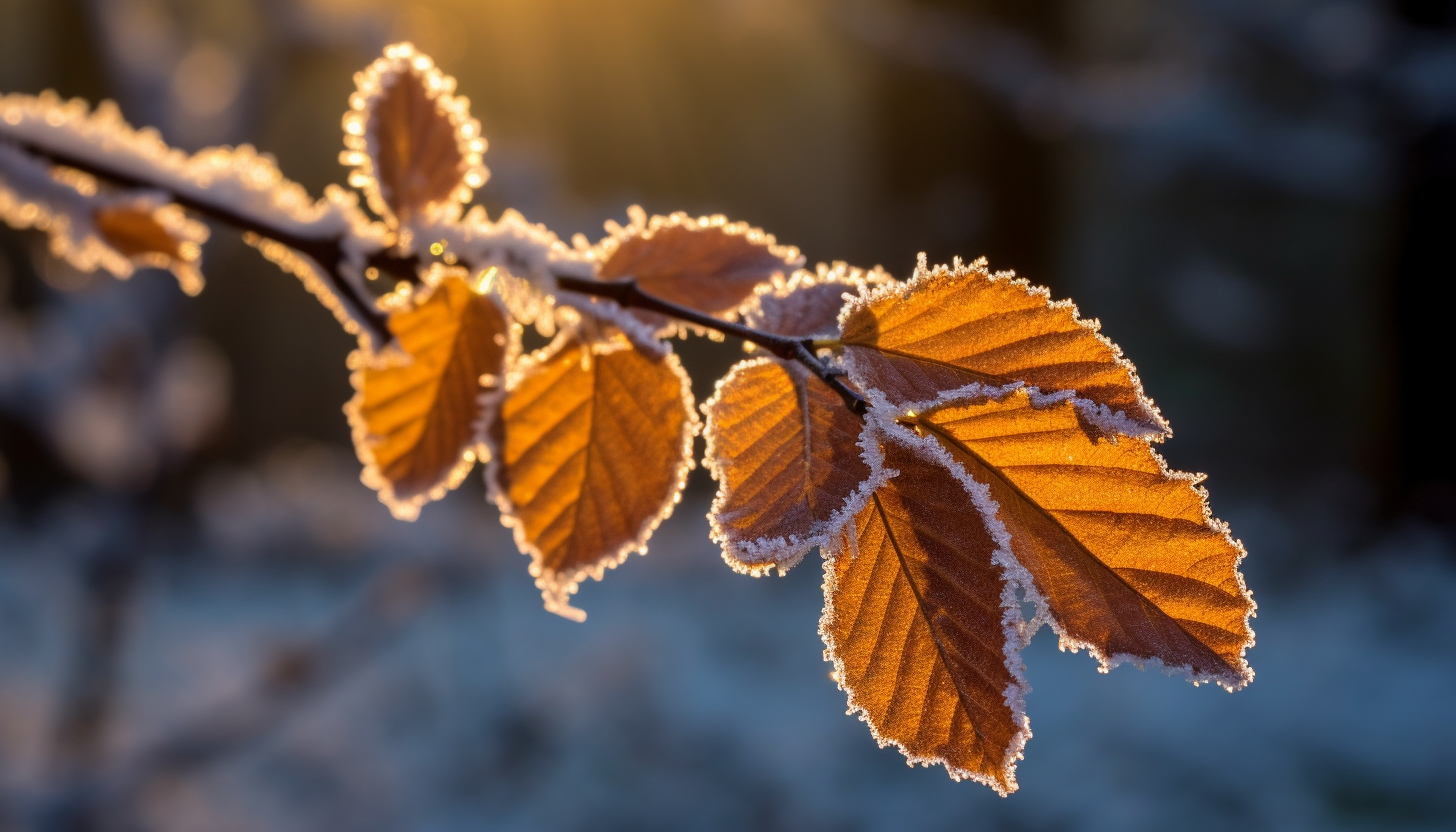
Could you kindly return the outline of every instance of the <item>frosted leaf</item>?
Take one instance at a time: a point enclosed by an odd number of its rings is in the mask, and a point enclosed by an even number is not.
[[[1005,532],[994,519],[975,510],[985,492],[912,437],[893,436],[867,429],[862,441],[880,448],[886,465],[897,473],[877,487],[825,556],[825,607],[820,626],[827,660],[834,662],[833,676],[881,746],[895,745],[911,764],[943,764],[954,780],[973,779],[1004,795],[1016,789],[1014,770],[1030,732],[1023,703],[1028,687],[1020,654],[1024,641],[1017,593],[1024,577],[1007,550]]]
[[[759,286],[751,302],[745,306],[743,314],[744,323],[756,329],[797,338],[834,338],[838,333],[839,314],[845,303],[845,295],[856,296],[869,289],[893,282],[892,278],[879,267],[869,270],[858,269],[840,261],[831,265],[820,263],[814,272],[798,269],[790,278]]]
[[[782,279],[804,261],[797,248],[778,245],[773,236],[743,223],[730,222],[721,215],[694,218],[684,213],[649,217],[639,206],[631,206],[628,226],[607,223],[608,235],[592,250],[599,280],[632,277],[646,294],[726,320],[737,320],[741,308],[759,286]],[[680,325],[660,315],[633,309],[632,313],[661,334],[676,332]]]
[[[206,225],[187,217],[179,206],[168,204],[166,194],[138,191],[101,191],[95,179],[74,169],[55,169],[14,148],[0,142],[0,218],[15,228],[33,227],[50,235],[50,252],[83,272],[102,268],[119,278],[129,278],[137,266],[171,269],[186,293],[196,295],[204,283],[198,269],[202,244],[209,237]]]
[[[417,214],[433,214],[445,220],[457,219],[461,205],[470,201],[474,189],[483,185],[489,174],[481,159],[487,147],[478,122],[469,115],[468,99],[454,95],[456,83],[409,43],[396,43],[385,48],[383,56],[355,76],[356,88],[343,122],[346,149],[340,160],[352,169],[348,182],[366,193],[370,208],[394,226],[410,222]]]
[[[122,117],[114,102],[102,102],[93,110],[81,99],[65,101],[51,91],[34,96],[16,94],[0,96],[0,145],[11,144],[8,150],[28,156],[28,148],[45,148],[48,156],[94,172],[99,179],[118,182],[147,182],[149,189],[167,195],[160,199],[185,204],[221,205],[244,226],[273,229],[281,236],[299,240],[338,240],[345,253],[338,272],[346,285],[344,294],[336,293],[313,260],[279,242],[254,236],[245,238],[286,271],[298,275],[348,331],[369,340],[369,331],[358,322],[372,312],[372,295],[364,284],[365,258],[387,245],[387,229],[370,221],[358,205],[357,197],[333,186],[326,190],[324,199],[314,200],[300,185],[283,176],[273,159],[248,146],[209,148],[190,155],[168,146],[156,130],[132,128]],[[23,217],[35,213],[22,202],[17,209]]]
[[[911,429],[936,446],[945,464],[963,471],[989,493],[992,505],[981,504],[1010,534],[1010,549],[1031,577],[1040,618],[1050,621],[1066,648],[1088,648],[1106,669],[1126,660],[1139,665],[1155,661],[1171,672],[1238,690],[1253,678],[1243,653],[1254,643],[1249,623],[1255,607],[1237,567],[1245,550],[1210,513],[1200,476],[1170,471],[1148,440],[1124,436],[1115,443],[1087,436],[1073,398],[1041,396],[1036,390],[1015,386],[909,405],[905,410],[874,408],[869,418],[888,434],[909,437]]]
[[[996,388],[1019,381],[1046,391],[1074,391],[1083,425],[1091,434],[1165,438],[1172,431],[1144,392],[1133,367],[1113,343],[1100,335],[1098,322],[1081,319],[1071,301],[1051,302],[1048,291],[1006,272],[991,274],[984,261],[928,269],[923,254],[914,277],[904,284],[889,284],[868,291],[846,305],[840,319],[840,340],[850,378],[863,391],[879,391],[895,406],[934,398],[941,393],[976,383]]]
[[[441,498],[459,484],[477,461],[490,459],[484,427],[494,416],[502,391],[506,368],[519,349],[519,331],[494,299],[478,294],[464,268],[435,267],[427,279],[424,291],[394,297],[388,324],[396,346],[376,354],[361,349],[350,356],[351,382],[357,393],[345,407],[358,455],[365,467],[360,479],[375,490],[397,518],[413,520],[425,503]]]
[[[812,548],[826,545],[859,509],[880,478],[880,466],[862,456],[857,441],[864,423],[846,407],[838,395],[799,365],[761,358],[738,363],[719,383],[713,397],[704,405],[707,466],[719,487],[709,515],[714,540],[721,544],[724,558],[734,570],[759,576],[775,569],[782,575]]]
[[[608,327],[584,321],[581,326],[564,331],[551,346],[519,361],[507,380],[507,394],[492,428],[495,453],[487,470],[487,487],[521,549],[532,557],[531,571],[549,610],[578,621],[586,615],[568,603],[580,582],[588,577],[598,579],[634,552],[645,552],[648,539],[677,503],[692,462],[692,443],[698,429],[689,380],[676,356],[661,345],[650,351]]]

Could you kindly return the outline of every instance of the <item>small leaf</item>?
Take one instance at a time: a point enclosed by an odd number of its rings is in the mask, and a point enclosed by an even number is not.
[[[1032,286],[1010,273],[990,274],[983,261],[928,270],[923,257],[914,279],[904,284],[890,285],[868,293],[847,307],[840,334],[851,379],[863,390],[880,390],[894,407],[927,400],[975,382],[997,388],[1019,380],[1047,392],[1075,390],[1085,427],[1096,435],[1167,436],[1171,431],[1143,390],[1133,368],[1114,344],[1098,334],[1098,323],[1081,320],[1070,301],[1051,303],[1047,289]]]
[[[718,483],[718,492],[709,515],[714,540],[722,546],[725,560],[737,571],[760,575],[776,567],[782,573],[799,561],[812,547],[825,545],[861,504],[874,470],[861,458],[856,441],[864,424],[831,389],[797,365],[762,358],[738,363],[719,384],[714,396],[704,405],[707,466]]]
[[[153,215],[151,211],[128,206],[109,206],[100,208],[95,212],[94,219],[99,234],[107,243],[127,257],[135,257],[145,255],[160,255],[167,258],[182,259],[182,241],[175,239]]]
[[[480,160],[485,148],[478,122],[469,116],[468,100],[454,96],[455,80],[441,73],[428,57],[417,52],[411,44],[403,43],[387,47],[383,56],[355,77],[357,91],[351,98],[351,110],[344,116],[346,150],[340,159],[355,169],[349,181],[366,192],[370,208],[396,225],[409,222],[416,215],[444,209],[452,218],[489,175]]]
[[[677,502],[692,460],[692,442],[697,430],[689,381],[677,358],[662,345],[638,346],[615,330],[600,334],[564,332],[553,345],[520,363],[495,426],[500,450],[487,471],[491,493],[523,552],[532,556],[531,571],[550,611],[581,621],[586,615],[568,603],[568,598],[587,575],[597,579],[634,551],[645,551],[648,538]]]
[[[607,280],[632,276],[642,290],[659,298],[721,318],[736,319],[738,311],[760,285],[784,277],[803,261],[796,248],[777,245],[773,236],[742,223],[730,223],[722,216],[694,218],[682,213],[649,217],[636,205],[629,212],[632,222],[625,228],[609,225],[612,234],[597,245],[598,279]],[[668,319],[657,314],[633,311],[655,328],[671,330]]]
[[[851,709],[861,712],[880,745],[897,745],[912,764],[944,764],[954,779],[974,779],[1004,795],[1015,789],[1014,766],[1030,733],[1022,702],[1028,687],[1022,675],[1020,617],[1014,586],[1007,582],[1009,555],[996,542],[975,508],[970,487],[947,467],[900,440],[883,443],[884,463],[899,474],[877,488],[840,538],[836,551],[826,561],[826,606],[820,629],[839,684],[848,692]]]
[[[490,392],[502,387],[507,361],[515,353],[518,334],[495,299],[476,294],[462,277],[443,278],[427,296],[390,315],[389,328],[397,340],[398,350],[375,355],[359,349],[351,357],[352,381],[357,393],[344,409],[352,427],[356,450],[365,467],[362,478],[398,518],[415,519],[424,503],[439,498],[459,484],[476,461],[490,456],[482,440],[482,426],[496,407]]]
[[[1243,687],[1253,676],[1243,654],[1254,641],[1248,620],[1256,608],[1237,568],[1245,550],[1210,513],[1198,475],[1171,472],[1147,441],[1124,437],[1115,444],[1087,437],[1073,403],[1065,399],[1038,407],[1025,389],[1015,389],[998,399],[981,397],[949,403],[901,420],[924,434],[936,437],[977,483],[985,483],[998,507],[996,518],[1010,535],[1012,552],[1029,573],[1064,647],[1086,647],[1106,668],[1124,661],[1156,661],[1197,681],[1213,681],[1231,690]]]
[[[205,226],[186,218],[180,206],[172,205],[156,208],[144,203],[130,204],[119,203],[98,207],[93,213],[93,223],[101,240],[137,266],[171,269],[186,294],[198,295],[203,287],[203,279],[197,268],[200,258],[200,243],[208,237]]]
[[[831,266],[819,263],[816,272],[798,270],[786,281],[778,281],[760,287],[753,302],[744,309],[744,322],[751,327],[777,334],[800,338],[834,338],[838,333],[838,317],[845,303],[844,295],[857,296],[867,289],[891,283],[893,279],[879,268],[867,271],[838,262]]]

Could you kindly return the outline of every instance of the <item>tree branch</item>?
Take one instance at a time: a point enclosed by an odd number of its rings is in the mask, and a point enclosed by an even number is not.
[[[614,301],[624,308],[635,308],[659,313],[755,344],[783,360],[799,363],[827,385],[843,399],[847,407],[857,415],[863,416],[869,407],[866,400],[841,380],[842,371],[830,366],[816,356],[814,350],[814,339],[790,337],[755,329],[736,322],[722,320],[690,308],[661,299],[642,291],[633,278],[605,281],[557,275],[557,285],[564,290]]]
[[[255,217],[245,216],[224,204],[177,191],[101,162],[24,141],[12,142],[24,152],[57,165],[72,168],[122,187],[165,191],[180,206],[201,215],[279,243],[312,259],[335,294],[347,299],[356,312],[360,325],[368,328],[379,344],[391,339],[385,315],[377,310],[374,298],[342,277],[344,254],[342,237],[304,237]],[[783,360],[802,365],[834,391],[854,414],[863,416],[869,407],[865,399],[839,379],[844,373],[817,358],[815,340],[789,337],[757,330],[735,322],[722,320],[643,292],[632,278],[604,281],[556,275],[560,289],[614,301],[624,308],[636,308],[655,312],[755,344]],[[367,265],[406,281],[418,283],[419,256],[383,250],[370,255]]]
[[[376,310],[373,298],[340,277],[344,255],[341,238],[318,238],[304,237],[252,217],[243,216],[224,204],[211,202],[178,192],[108,165],[28,142],[13,142],[23,152],[58,165],[75,169],[122,187],[167,191],[175,203],[198,214],[277,242],[306,256],[316,262],[333,291],[349,300],[361,318],[360,325],[369,328],[380,344],[391,338],[384,315]],[[411,282],[418,281],[415,271],[417,259],[387,252],[378,252],[370,256],[368,265]]]

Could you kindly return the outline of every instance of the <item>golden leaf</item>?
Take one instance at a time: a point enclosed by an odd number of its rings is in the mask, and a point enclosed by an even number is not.
[[[388,326],[398,342],[398,350],[375,355],[360,349],[351,356],[352,382],[357,394],[345,407],[353,432],[356,449],[365,466],[362,478],[398,518],[414,520],[423,504],[439,498],[459,484],[478,458],[488,458],[481,427],[495,407],[490,392],[501,388],[508,360],[515,354],[518,332],[494,298],[476,294],[461,276],[451,276],[389,317]]]
[[[124,206],[101,207],[95,211],[94,218],[98,233],[108,244],[127,257],[156,254],[172,259],[182,259],[182,242],[174,238],[149,210]]]
[[[1038,408],[1024,388],[995,399],[979,398],[949,403],[901,420],[923,434],[936,437],[976,482],[985,484],[997,505],[996,518],[1010,535],[1012,551],[1031,576],[1052,623],[1068,648],[1085,647],[1107,667],[1123,661],[1159,661],[1168,670],[1237,690],[1253,678],[1243,654],[1254,642],[1249,620],[1256,608],[1237,568],[1245,550],[1212,515],[1198,475],[1170,472],[1148,441],[1124,437],[1116,443],[1093,440],[1081,429],[1073,403],[1064,399]]]
[[[1028,688],[1022,675],[1020,617],[1015,591],[1006,576],[1016,569],[977,513],[968,485],[943,464],[900,440],[883,442],[884,464],[900,473],[876,489],[842,535],[836,551],[826,561],[826,606],[820,629],[839,684],[848,692],[850,707],[861,712],[879,743],[898,745],[911,763],[944,764],[954,779],[976,779],[1004,795],[1015,789],[1014,766],[1030,733],[1022,702]]]
[[[653,353],[614,330],[594,337],[568,331],[548,348],[520,363],[494,429],[500,447],[487,472],[491,492],[520,548],[532,557],[531,571],[550,611],[581,621],[586,616],[567,601],[586,576],[598,579],[634,551],[644,551],[649,536],[674,507],[692,464],[692,442],[697,430],[689,380],[675,355],[659,344]]]
[[[984,262],[927,270],[923,259],[912,281],[871,291],[847,307],[840,334],[851,379],[863,390],[880,390],[894,407],[926,400],[975,382],[996,388],[1019,380],[1049,393],[1072,389],[1086,404],[1079,407],[1086,428],[1099,435],[1166,436],[1171,430],[1145,394],[1132,366],[1113,343],[1098,334],[1098,323],[1081,320],[1070,301],[1051,303],[1048,292],[1008,273],[989,273]]]
[[[803,261],[796,248],[777,245],[773,236],[742,223],[730,223],[722,216],[694,218],[682,213],[649,217],[635,205],[630,212],[632,222],[627,228],[608,226],[614,232],[597,246],[596,256],[600,264],[596,275],[603,281],[632,276],[642,290],[658,298],[718,317],[732,319],[760,285],[784,277]],[[633,310],[633,314],[658,329],[672,329],[664,316]]]
[[[171,205],[158,208],[143,204],[132,205],[116,204],[96,208],[92,216],[97,235],[105,244],[136,265],[172,270],[186,294],[196,295],[203,289],[203,279],[197,268],[201,256],[200,243],[207,238],[206,227],[186,217],[179,206]]]
[[[370,207],[383,217],[405,224],[414,216],[441,208],[454,213],[489,176],[480,159],[485,149],[478,122],[469,116],[467,100],[452,95],[456,82],[406,42],[387,47],[383,57],[355,76],[357,91],[351,99],[351,109],[343,119],[347,149],[340,159],[355,169],[349,181],[365,191]]]
[[[713,539],[722,546],[724,559],[737,571],[760,575],[776,567],[782,573],[799,561],[812,547],[825,545],[863,499],[862,489],[874,473],[860,455],[856,442],[864,423],[846,407],[838,395],[798,365],[762,358],[739,363],[721,380],[713,397],[705,405],[706,464],[719,485],[710,515]]]

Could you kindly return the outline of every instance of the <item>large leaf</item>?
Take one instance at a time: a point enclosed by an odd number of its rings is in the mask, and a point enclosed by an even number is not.
[[[1169,427],[1143,391],[1133,368],[1114,344],[1098,334],[1098,322],[1081,320],[1070,301],[1051,303],[1047,289],[1032,286],[1010,273],[989,273],[983,261],[928,270],[923,258],[915,276],[908,283],[884,286],[851,303],[843,319],[841,336],[851,377],[861,389],[881,391],[894,406],[927,400],[972,383],[999,387],[1019,380],[1047,392],[1075,390],[1085,427],[1097,434],[1151,437],[1169,435]]]
[[[579,621],[586,616],[567,602],[585,576],[600,579],[606,569],[616,566],[633,551],[645,551],[649,536],[675,505],[692,463],[692,441],[697,429],[689,381],[675,355],[662,346],[651,352],[615,331],[590,337],[573,331],[563,334],[551,347],[524,361],[515,373],[496,427],[500,449],[487,472],[492,493],[521,549],[532,557],[531,569],[549,610]]]
[[[446,278],[425,297],[390,315],[388,323],[399,348],[376,355],[360,350],[351,355],[352,381],[357,393],[346,407],[359,457],[365,466],[363,479],[398,518],[414,519],[424,503],[442,496],[461,481],[478,457],[487,457],[480,430],[494,404],[490,392],[502,387],[507,359],[514,353],[517,333],[495,299],[476,294],[465,280],[457,276]]]
[[[803,261],[796,248],[777,245],[774,237],[743,223],[731,223],[721,216],[695,218],[683,213],[648,218],[644,211],[634,206],[628,227],[608,226],[612,234],[597,245],[598,277],[603,281],[632,276],[642,290],[661,299],[716,316],[733,319],[758,286],[785,277]],[[667,319],[655,314],[636,311],[636,315],[656,328],[669,328]]]
[[[896,744],[912,763],[943,763],[955,779],[971,778],[1005,794],[1015,789],[1014,768],[1029,733],[1022,697],[1028,689],[1022,674],[1020,616],[1014,585],[1007,580],[1019,572],[975,508],[985,493],[925,451],[900,440],[883,443],[884,465],[900,473],[875,490],[826,562],[826,606],[821,625],[827,657],[835,663],[835,678],[848,693],[851,708],[861,712],[881,745]]]
[[[1248,620],[1255,608],[1237,567],[1245,550],[1209,512],[1200,476],[1169,471],[1147,441],[1124,437],[1116,443],[1088,438],[1071,401],[1037,402],[1022,388],[994,398],[974,398],[945,404],[901,421],[940,441],[977,482],[987,484],[1018,561],[1028,570],[1065,647],[1086,647],[1107,667],[1129,660],[1139,663],[1157,660],[1168,670],[1236,690],[1253,678],[1243,654],[1254,640]]]
[[[351,99],[351,109],[344,118],[346,150],[341,160],[355,169],[350,182],[362,188],[376,213],[397,223],[407,222],[415,215],[442,208],[455,212],[485,180],[487,173],[480,160],[485,148],[478,123],[469,116],[467,100],[452,95],[456,81],[438,71],[428,57],[420,54],[408,43],[387,46],[383,57],[355,76],[357,91]]]
[[[760,575],[777,568],[781,573],[798,562],[811,547],[824,545],[861,503],[873,471],[861,456],[856,441],[863,423],[831,389],[799,366],[762,358],[739,363],[726,375],[705,407],[706,464],[720,487],[710,513],[713,538],[722,546],[724,558],[735,570]]]

